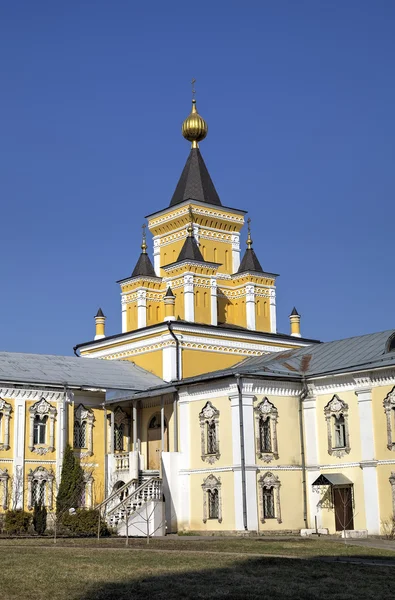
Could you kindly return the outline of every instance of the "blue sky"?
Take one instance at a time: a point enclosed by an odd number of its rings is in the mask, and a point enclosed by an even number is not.
[[[395,327],[395,289],[393,262],[395,124],[394,113],[395,2],[389,1],[332,1],[162,2],[17,0],[0,4],[0,184],[2,224],[0,274],[0,348],[4,350],[62,354],[71,354],[74,345],[94,337],[94,314],[100,305],[107,316],[107,335],[121,330],[120,296],[116,281],[130,274],[138,257],[143,216],[167,206],[190,149],[179,128],[190,109],[190,79],[196,77],[198,109],[209,124],[209,135],[200,148],[224,205],[246,208],[252,219],[254,247],[265,270],[278,273],[278,330],[289,332],[288,315],[295,304],[302,316],[303,335],[328,340]]]

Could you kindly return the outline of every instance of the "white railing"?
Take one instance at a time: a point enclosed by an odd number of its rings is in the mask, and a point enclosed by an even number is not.
[[[143,506],[147,502],[154,500],[162,500],[162,479],[153,477],[139,486],[135,490],[129,492],[129,486],[127,484],[115,492],[118,497],[122,499],[118,502],[115,505],[113,497],[111,501],[111,506],[108,505],[111,497],[101,505],[106,505],[105,518],[109,525],[115,527],[121,522],[129,519],[130,515]]]
[[[129,454],[130,453],[126,452],[125,453],[121,453],[117,454],[114,455],[115,461],[115,471],[129,471],[130,463]]]

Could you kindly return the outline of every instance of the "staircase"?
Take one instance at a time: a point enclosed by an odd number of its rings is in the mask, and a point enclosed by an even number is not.
[[[164,505],[162,491],[162,480],[157,476],[151,476],[152,472],[139,472],[139,480],[131,480],[111,494],[104,502],[96,507],[101,513],[102,517],[110,527],[116,528],[119,534],[122,534],[126,527],[130,528],[129,535],[146,535],[146,531],[148,526],[147,521],[152,519],[158,521],[158,517],[156,507],[157,503]],[[163,526],[154,527],[152,531],[162,531],[157,535],[162,535],[165,527],[164,519],[162,517],[163,522]],[[135,528],[137,522],[145,526]],[[161,511],[164,513],[163,506]]]

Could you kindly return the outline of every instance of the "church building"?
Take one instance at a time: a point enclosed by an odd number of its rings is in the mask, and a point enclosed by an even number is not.
[[[98,507],[104,519],[121,534],[145,535],[147,522],[152,536],[181,531],[264,534],[270,532],[382,534],[395,515],[395,330],[324,343],[301,336],[300,317],[295,307],[290,312],[290,333],[276,331],[276,275],[265,269],[254,250],[249,218],[246,249],[240,248],[240,234],[245,225],[246,210],[228,207],[217,191],[198,147],[209,131],[193,100],[191,113],[182,124],[182,135],[192,146],[171,200],[164,199],[165,208],[146,217],[153,242],[152,261],[144,225],[140,255],[129,275],[119,281],[121,300],[121,332],[106,337],[104,313],[100,308],[95,317],[95,338],[75,345],[75,357],[64,357],[0,353],[0,510],[23,508],[29,511],[38,499],[53,511],[65,445],[69,442],[85,471],[86,488],[81,500],[81,508]]]

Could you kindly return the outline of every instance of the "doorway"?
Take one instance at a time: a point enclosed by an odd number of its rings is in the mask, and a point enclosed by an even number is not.
[[[354,530],[353,513],[353,493],[351,484],[346,486],[333,486],[333,499],[335,515],[335,525],[336,531],[350,530]]]
[[[147,458],[148,470],[160,470],[160,465],[162,444],[161,443],[161,416],[159,412],[153,415],[150,420],[148,425],[147,438],[148,456]],[[164,451],[168,451],[168,441],[167,422],[165,418],[164,423]]]

